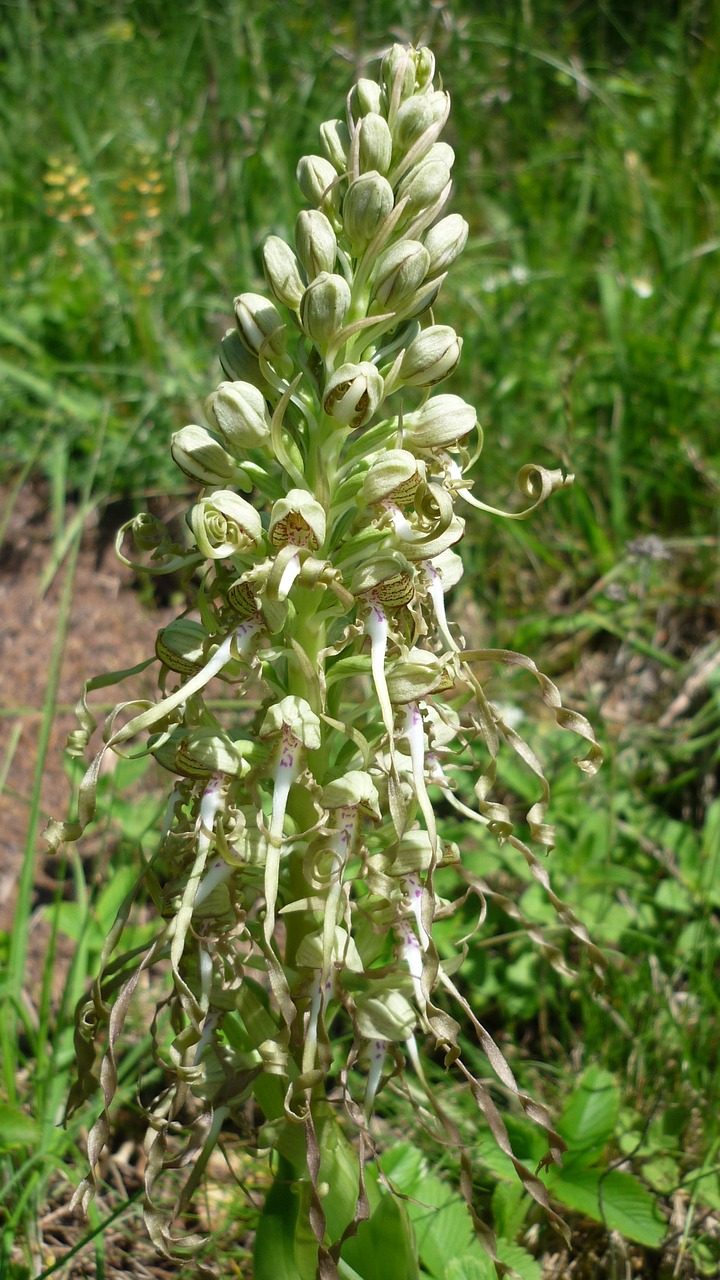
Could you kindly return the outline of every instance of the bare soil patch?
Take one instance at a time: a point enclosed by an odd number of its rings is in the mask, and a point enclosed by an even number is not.
[[[40,593],[40,580],[52,554],[52,529],[45,486],[39,482],[25,485],[15,501],[0,556],[0,721],[3,727],[0,766],[7,765],[8,749],[14,746],[0,800],[0,930],[12,928],[18,880],[27,837],[30,802],[38,760],[38,740],[67,564],[62,565],[45,594]],[[99,519],[93,520],[84,532],[73,585],[71,617],[64,649],[58,693],[59,708],[53,722],[41,783],[41,828],[50,817],[67,817],[70,790],[64,762],[64,748],[69,732],[77,726],[73,710],[87,678],[104,672],[129,667],[152,655],[156,630],[171,617],[171,611],[144,606],[133,573],[118,562],[112,542]],[[37,842],[36,895],[52,890],[53,869],[41,840]],[[42,970],[42,928],[32,929],[28,983]],[[137,677],[132,691],[148,696],[153,675]],[[0,490],[0,511],[10,499]]]

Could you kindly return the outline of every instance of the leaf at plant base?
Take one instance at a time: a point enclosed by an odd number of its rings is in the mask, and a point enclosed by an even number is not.
[[[522,1247],[506,1239],[498,1239],[496,1243],[497,1254],[501,1261],[512,1268],[522,1280],[542,1280],[543,1270],[541,1265]]]
[[[563,1203],[611,1229],[619,1231],[623,1236],[652,1248],[659,1247],[666,1235],[667,1226],[652,1195],[632,1174],[616,1171],[604,1172],[599,1169],[569,1168],[563,1172],[552,1170],[548,1172],[547,1183],[552,1195]]]
[[[319,1181],[327,1184],[330,1190],[323,1201],[328,1237],[331,1244],[340,1239],[344,1230],[354,1218],[359,1187],[359,1171],[358,1158],[353,1147],[345,1136],[337,1119],[332,1114],[323,1119],[318,1133],[321,1161]]]
[[[283,1181],[278,1178],[273,1184],[266,1198],[264,1209],[258,1222],[253,1253],[253,1270],[254,1280],[314,1280],[316,1267],[310,1272],[299,1272],[295,1249],[295,1234],[298,1212],[298,1196],[293,1192],[291,1181]]]
[[[448,1263],[442,1276],[442,1280],[496,1280],[496,1271],[489,1257],[483,1260],[474,1255],[466,1255],[461,1258],[454,1259]]]
[[[558,1130],[569,1146],[564,1161],[566,1167],[581,1168],[592,1164],[598,1160],[614,1132],[620,1104],[620,1093],[612,1075],[601,1068],[593,1066],[588,1069],[579,1086],[567,1101],[557,1126]]]
[[[390,1194],[384,1194],[369,1221],[360,1224],[356,1235],[347,1240],[342,1250],[342,1256],[363,1280],[419,1280],[419,1273],[416,1248],[411,1225],[402,1203]],[[267,1280],[280,1280],[269,1276]]]
[[[35,1120],[18,1107],[7,1104],[0,1104],[0,1150],[8,1150],[18,1147],[34,1145],[38,1142],[39,1135],[38,1126]]]

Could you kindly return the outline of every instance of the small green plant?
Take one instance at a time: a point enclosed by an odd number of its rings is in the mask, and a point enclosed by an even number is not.
[[[92,820],[104,753],[152,754],[173,776],[158,849],[138,871],[157,915],[151,936],[126,936],[139,884],[133,882],[104,941],[93,991],[78,1007],[75,1038],[79,1074],[67,1104],[70,1116],[101,1088],[104,1106],[88,1137],[89,1171],[74,1199],[87,1208],[109,1138],[123,1026],[137,985],[151,969],[166,985],[151,1027],[154,1064],[163,1070],[163,1088],[146,1108],[145,1217],[154,1243],[167,1254],[190,1255],[204,1243],[182,1220],[227,1121],[249,1128],[249,1099],[257,1105],[248,1145],[272,1155],[275,1178],[256,1237],[256,1278],[370,1276],[391,1240],[397,1276],[417,1274],[414,1209],[389,1192],[436,1195],[430,1178],[398,1174],[399,1158],[367,1163],[376,1154],[375,1101],[388,1085],[405,1092],[437,1135],[459,1146],[467,1232],[463,1257],[471,1248],[470,1162],[451,1114],[423,1064],[424,1051],[438,1052],[467,1088],[526,1192],[560,1229],[543,1180],[516,1154],[486,1078],[488,1066],[542,1134],[541,1166],[558,1162],[565,1144],[546,1111],[520,1088],[510,1066],[453,976],[463,964],[467,941],[438,953],[433,927],[455,909],[438,891],[439,869],[456,866],[464,899],[475,893],[483,919],[486,887],[438,827],[432,793],[454,808],[465,827],[519,851],[565,925],[601,968],[601,958],[573,911],[551,890],[545,863],[515,832],[519,820],[493,788],[501,755],[517,756],[535,788],[523,820],[543,854],[554,844],[543,763],[489,695],[492,668],[518,668],[532,675],[556,722],[588,745],[579,767],[592,774],[601,756],[592,730],[530,658],[507,649],[470,649],[446,614],[445,596],[462,576],[460,503],[498,513],[471,493],[469,473],[483,444],[474,409],[456,395],[431,393],[458,365],[463,340],[432,311],[446,274],[464,247],[468,227],[459,215],[442,215],[450,193],[453,152],[440,138],[450,109],[449,94],[435,86],[432,52],[397,45],[384,56],[378,81],[361,78],[348,96],[346,117],[320,126],[321,153],[301,158],[297,179],[308,206],[297,215],[294,249],[277,235],[266,239],[262,257],[271,298],[245,292],[235,299],[236,326],[221,341],[223,381],[206,402],[204,420],[173,435],[171,457],[201,492],[187,514],[187,537],[178,540],[152,515],[136,516],[118,534],[120,557],[144,573],[178,572],[198,581],[197,617],[185,613],[157,635],[160,700],[120,702],[104,724],[103,745],[81,783],[78,823],[50,825],[51,846],[77,839]],[[569,480],[561,472],[528,465],[519,473],[527,514]],[[72,748],[81,755],[95,727],[85,694],[112,682],[108,676],[87,682]],[[480,1073],[461,1054],[457,1014],[474,1029],[484,1058]],[[164,1173],[191,1169],[175,1198],[167,1202]],[[208,694],[218,680],[226,687],[226,713],[212,709]],[[483,1232],[488,1254],[501,1260],[490,1232]],[[548,958],[563,968],[558,948],[547,946]]]

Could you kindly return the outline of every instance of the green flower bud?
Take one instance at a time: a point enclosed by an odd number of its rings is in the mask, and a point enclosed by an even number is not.
[[[433,276],[445,271],[463,251],[468,237],[469,227],[464,218],[457,214],[451,214],[442,219],[427,232],[424,243],[430,257],[428,275]]]
[[[306,700],[297,696],[287,696],[269,708],[259,732],[261,738],[272,737],[281,733],[286,729],[309,750],[318,750],[321,744],[321,722]]]
[[[318,210],[308,210],[299,212],[295,227],[295,240],[298,257],[310,281],[322,273],[333,272],[337,256],[337,239],[333,228],[328,218]]]
[[[444,142],[436,142],[430,149],[424,159],[424,163],[439,161],[446,164],[449,171],[453,169],[455,162],[455,153],[452,147],[448,144]]]
[[[436,140],[443,128],[449,113],[450,102],[449,95],[442,90],[408,98],[400,107],[393,123],[392,136],[396,164],[422,137],[423,145],[414,156],[416,162],[423,157]]]
[[[463,341],[450,326],[434,325],[428,327],[415,338],[407,349],[401,363],[399,377],[405,384],[423,387],[432,386],[450,375],[458,365]]]
[[[412,448],[425,449],[441,449],[451,447],[473,430],[477,423],[477,417],[474,408],[454,394],[439,394],[428,400],[420,409],[405,416],[403,420],[403,441]]]
[[[281,316],[272,302],[260,295],[252,293],[243,293],[234,299],[234,308],[240,336],[250,352],[256,355],[262,354],[270,361],[273,357],[280,358],[285,354],[286,343],[285,328]]]
[[[251,383],[238,381],[222,383],[205,403],[205,411],[212,426],[217,428],[225,443],[235,451],[264,446],[270,437],[271,429],[264,395]]]
[[[296,169],[297,180],[303,194],[310,204],[329,214],[336,212],[339,205],[339,192],[337,184],[337,174],[331,163],[322,156],[309,155],[301,158]]]
[[[249,772],[250,764],[243,758],[242,743],[235,743],[225,734],[215,729],[207,727],[196,727],[185,733],[175,753],[175,770],[185,776],[196,778],[206,778],[218,773],[243,777]]]
[[[412,504],[419,482],[425,478],[425,464],[408,451],[403,449],[390,449],[371,460],[371,465],[365,476],[358,500],[369,505],[390,501],[400,506],[406,506]]]
[[[431,89],[435,70],[435,57],[433,53],[426,45],[414,51],[415,79],[417,92],[423,92]]]
[[[338,118],[320,124],[319,130],[321,146],[324,156],[333,166],[338,173],[344,173],[347,167],[347,158],[350,145],[350,136],[346,123]]]
[[[293,310],[297,310],[304,288],[299,271],[296,257],[289,245],[278,236],[269,236],[264,243],[262,253],[265,278],[274,295],[279,301]]]
[[[399,309],[405,319],[421,314],[433,305],[441,289],[444,277],[431,281],[427,281],[413,294],[402,303]]]
[[[388,98],[401,102],[414,94],[416,82],[415,51],[397,43],[383,57],[381,67],[381,76]]]
[[[393,190],[388,181],[375,170],[363,174],[349,185],[343,204],[343,221],[346,232],[353,246],[364,247],[373,237],[392,210],[394,202]]]
[[[351,364],[344,364],[334,372],[328,381],[325,391],[324,412],[343,425],[349,426],[354,429],[366,424],[370,420],[382,401],[384,393],[384,381],[376,367],[371,362],[363,362],[357,365]]]
[[[371,775],[363,771],[351,770],[341,777],[327,784],[322,791],[322,806],[329,810],[353,807],[358,807],[363,814],[377,820],[381,818],[377,789]]]
[[[309,338],[321,348],[325,348],[342,328],[351,303],[351,291],[344,277],[322,271],[310,284],[303,294],[300,306],[300,318],[303,329]]]
[[[181,618],[175,620],[158,633],[155,644],[155,653],[160,662],[171,670],[184,675],[192,675],[203,662],[204,647],[207,637],[205,630],[199,622],[186,618]]]
[[[400,659],[391,666],[386,675],[388,691],[391,702],[398,705],[419,700],[434,692],[440,692],[452,687],[454,679],[447,669],[447,661],[443,661],[427,650],[411,648],[406,658]]]
[[[412,240],[403,240],[387,249],[381,254],[371,276],[375,306],[382,311],[396,309],[418,289],[425,279],[431,260],[426,249],[420,242]]]
[[[363,963],[354,941],[342,926],[336,926],[332,943],[331,960],[332,966],[341,967],[356,973],[362,973],[364,969]],[[324,952],[323,939],[320,934],[310,934],[303,938],[298,947],[295,962],[299,968],[322,969],[324,965]]]
[[[190,424],[171,436],[170,449],[174,461],[187,477],[202,485],[222,486],[232,482],[237,478],[238,468],[234,460],[217,439],[204,427]]]
[[[223,559],[237,553],[242,554],[256,546],[262,538],[262,524],[260,515],[254,507],[244,499],[231,490],[219,490],[202,500],[189,511],[188,521],[199,549],[206,556],[213,559]]]
[[[354,120],[358,120],[368,114],[383,114],[384,99],[382,88],[377,82],[366,78],[360,78],[353,87],[350,96],[350,111]]]
[[[392,136],[386,120],[382,115],[372,112],[361,118],[358,128],[359,132],[358,149],[360,172],[376,171],[385,176],[390,168],[392,154]]]
[[[134,544],[139,551],[152,551],[157,549],[168,536],[168,531],[164,523],[148,512],[144,512],[137,515],[133,520],[131,526],[131,532]]]
[[[403,179],[397,188],[397,200],[408,199],[404,216],[406,220],[429,208],[449,189],[451,178],[449,167],[441,160],[426,160],[421,164],[412,168]]]
[[[416,1024],[417,1016],[409,1001],[396,988],[379,990],[374,983],[372,994],[361,994],[356,997],[356,1014],[358,1029],[361,1035],[368,1040],[381,1040],[393,1042],[404,1042],[409,1038]]]
[[[321,504],[314,499],[307,490],[294,488],[283,498],[279,499],[274,503],[271,514],[269,528],[269,538],[272,545],[278,547],[290,544],[300,547],[307,547],[314,551],[324,544],[326,533],[326,514]]]
[[[259,389],[264,390],[268,389],[268,385],[260,370],[259,363],[257,359],[246,347],[241,339],[237,329],[233,328],[228,330],[221,340],[219,356],[222,368],[228,380],[232,382],[237,381],[249,382]]]

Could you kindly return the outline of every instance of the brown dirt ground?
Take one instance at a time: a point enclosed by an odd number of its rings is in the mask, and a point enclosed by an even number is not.
[[[18,880],[27,837],[29,809],[38,757],[38,739],[54,644],[67,565],[63,563],[46,593],[40,595],[39,581],[52,555],[52,537],[45,486],[26,484],[15,501],[0,556],[0,712],[4,744],[0,758],[6,765],[14,727],[19,734],[0,799],[0,930],[11,928]],[[60,709],[53,722],[42,776],[40,832],[49,818],[67,818],[70,790],[64,762],[64,749],[68,733],[77,726],[73,710],[88,676],[134,665],[152,654],[156,630],[170,619],[171,611],[144,608],[132,572],[121,566],[114,553],[113,541],[96,519],[84,532],[73,585],[71,616],[62,661],[58,695]],[[41,892],[53,888],[53,867],[38,839],[36,884]],[[30,984],[42,965],[42,928],[32,929],[28,976]],[[147,696],[152,685],[140,676],[130,688]],[[8,495],[0,493],[0,513],[7,509]],[[113,689],[104,695],[107,702],[113,700]]]

